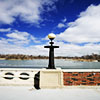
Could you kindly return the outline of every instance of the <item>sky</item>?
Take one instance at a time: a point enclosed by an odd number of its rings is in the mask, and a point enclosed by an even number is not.
[[[57,36],[56,37],[54,41],[55,42],[54,46],[55,45],[61,46],[59,48],[55,49],[55,56],[78,56],[89,55],[93,53],[98,54],[100,54],[100,0],[0,0],[0,54],[17,54],[36,55],[34,56],[42,55],[47,56],[49,50],[43,46],[48,45],[49,45],[49,43],[48,34],[53,33]]]

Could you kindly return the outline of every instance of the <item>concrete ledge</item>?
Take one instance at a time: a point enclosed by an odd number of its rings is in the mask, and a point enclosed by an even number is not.
[[[40,88],[62,88],[63,86],[63,73],[61,69],[42,69],[40,72]]]
[[[100,72],[100,69],[62,69],[63,72]]]

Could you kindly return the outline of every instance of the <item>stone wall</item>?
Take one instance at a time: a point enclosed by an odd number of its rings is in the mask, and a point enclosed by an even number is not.
[[[9,85],[13,86],[14,85],[19,86],[17,85],[22,86],[23,86],[27,85],[25,86],[29,85],[34,86],[34,77],[37,72],[38,74],[39,69],[29,69],[21,68],[23,69],[19,68],[3,68],[5,69],[1,68],[0,69],[0,86],[7,85],[8,86]]]

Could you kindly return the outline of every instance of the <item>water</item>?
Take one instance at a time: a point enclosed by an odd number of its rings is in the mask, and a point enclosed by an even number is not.
[[[42,60],[38,60],[40,59],[36,60],[38,59],[34,60],[0,60],[0,68],[46,68],[48,65],[48,60],[43,60],[45,59]],[[74,61],[70,61],[62,59],[56,59],[55,62],[56,69],[58,67],[65,69],[100,69],[100,62],[84,62]]]

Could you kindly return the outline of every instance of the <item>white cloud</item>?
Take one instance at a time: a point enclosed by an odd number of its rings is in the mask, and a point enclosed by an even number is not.
[[[16,30],[17,31],[15,31],[12,33],[7,34],[6,36],[10,38],[21,40],[27,40],[27,39],[29,35],[27,32],[20,32]]]
[[[49,49],[43,47],[46,45],[47,45],[47,43],[43,45],[34,45],[26,46],[26,47],[21,45],[15,44],[8,43],[10,42],[6,39],[2,38],[0,41],[0,48],[3,48],[1,49],[0,49],[0,53],[5,54],[23,54],[42,55],[48,56],[49,54]],[[63,42],[55,42],[54,46],[55,45],[59,45],[60,47],[56,49],[55,50],[55,56],[79,56],[95,53],[100,53],[100,44],[94,44],[90,43],[92,44],[87,44],[83,46],[81,46],[73,44],[66,44]]]
[[[33,42],[34,40],[34,43],[40,43],[39,39],[38,41],[37,38],[31,35],[30,38]]]
[[[63,32],[59,34],[58,34],[57,38],[58,40],[62,40],[74,43],[78,43],[89,42],[93,42],[91,43],[96,42],[100,42],[100,5],[96,6],[93,5],[89,6],[86,10],[86,11],[80,13],[79,18],[73,22],[69,23],[69,28],[68,28]]]
[[[7,28],[7,29],[2,28],[1,27],[0,32],[7,32],[11,31],[11,28]]]
[[[67,19],[65,18],[63,19],[62,19],[60,23],[58,23],[57,27],[60,28],[66,27],[67,26],[66,23]]]
[[[62,21],[64,24],[67,20],[67,18],[64,18]]]
[[[13,44],[18,45],[30,45],[30,42],[34,44],[35,43],[40,43],[40,41],[35,37],[29,33],[27,32],[23,32],[16,30],[12,30],[14,31],[7,34],[6,35],[7,39],[5,40]]]
[[[74,22],[70,22],[68,25],[70,26],[63,32],[58,34],[55,40],[59,43],[57,44],[61,47],[57,50],[56,51],[57,55],[70,56],[80,56],[89,54],[96,53],[100,54],[100,44],[95,44],[96,42],[100,42],[100,5],[96,6],[93,5],[89,6],[86,10],[86,11],[80,13],[79,18],[77,18]],[[70,42],[70,44],[66,43],[65,43],[66,42]],[[83,43],[88,43],[83,45],[82,45]],[[81,45],[78,44],[80,43]],[[66,41],[64,42],[63,41],[64,41]]]
[[[19,20],[21,20],[28,23],[33,23],[38,24],[42,19],[40,15],[44,10],[43,7],[43,5],[47,5],[47,9],[49,9],[49,10],[54,8],[53,3],[58,0],[0,0],[0,23],[6,24],[10,24],[14,22],[15,21],[17,16],[21,19]]]
[[[78,45],[74,44],[67,44],[63,42],[58,42],[55,44],[60,46],[59,49],[55,49],[55,55],[66,56],[80,56],[94,53],[99,54],[100,54],[100,44],[94,44],[90,43],[92,44],[87,44],[83,46]]]
[[[64,25],[66,24],[60,23],[56,26],[59,28],[62,28],[66,26]]]
[[[28,54],[37,55],[41,55],[45,54],[47,50],[43,49],[44,47],[40,45],[33,45],[36,43],[40,43],[40,42],[37,38],[30,34],[26,32],[21,32],[17,30],[13,30],[13,32],[6,34],[7,38],[1,37],[0,38],[0,46],[1,50],[0,48],[0,54]]]
[[[30,45],[30,41],[33,41],[33,42],[37,39],[33,36],[30,36],[30,33],[29,35],[26,35],[31,37],[27,37],[24,41],[22,38],[22,40],[20,39],[19,41],[19,38],[15,38],[16,36],[14,38],[14,35],[11,39],[11,37],[7,39],[5,38],[0,38],[0,53],[5,54],[23,54],[42,55],[48,56],[49,54],[49,49],[44,48],[45,45],[48,45],[49,42],[46,43],[42,45],[33,45],[34,43]],[[67,44],[63,42],[55,41],[55,42],[54,46],[55,45],[61,46],[59,48],[55,49],[55,56],[79,56],[95,53],[100,53],[100,44],[92,44],[94,43],[84,45],[82,46],[74,44]],[[33,40],[32,39],[33,37]]]
[[[21,45],[15,44],[8,43],[10,42],[6,39],[1,39],[0,42],[0,48],[3,48],[1,49],[0,50],[0,54],[24,54],[28,55],[26,54],[33,55],[48,55],[48,50],[43,48],[45,47],[42,45],[35,45],[31,46],[33,45],[29,46],[25,46],[27,47]]]

